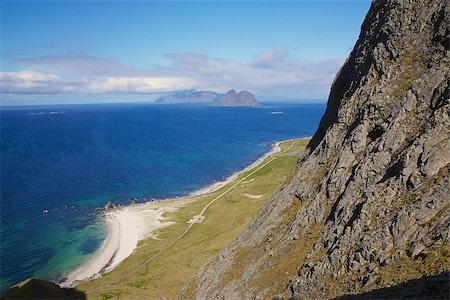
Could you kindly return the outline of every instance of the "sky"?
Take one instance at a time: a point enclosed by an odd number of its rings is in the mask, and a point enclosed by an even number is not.
[[[358,37],[361,25],[370,5],[370,0],[338,1],[121,1],[87,0],[35,1],[0,0],[0,105],[21,105],[108,102],[150,102],[163,94],[186,89],[209,90],[224,92],[231,89],[252,91],[260,101],[325,101],[335,75],[351,51]]]

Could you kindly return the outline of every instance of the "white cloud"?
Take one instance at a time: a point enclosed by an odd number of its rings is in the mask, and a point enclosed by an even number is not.
[[[222,91],[232,88],[239,89],[246,89],[256,93],[259,97],[272,98],[327,98],[332,81],[344,59],[333,59],[318,61],[314,61],[290,57],[288,51],[283,48],[277,48],[271,51],[267,51],[257,54],[251,61],[228,60],[190,53],[181,53],[168,55],[173,61],[173,66],[165,71],[183,74],[196,79],[198,89],[215,89]]]
[[[109,58],[92,56],[84,54],[78,54],[74,55],[50,55],[34,57],[20,58],[14,61],[27,68],[41,68],[55,72],[63,72],[77,74],[83,76],[127,76],[146,75],[147,70],[136,68],[132,66],[126,65],[114,59]]]
[[[158,93],[171,91],[188,87],[193,84],[193,80],[186,78],[177,78],[163,77],[159,78],[155,77],[110,77],[105,80],[90,82],[86,89],[87,92],[96,93]]]
[[[250,63],[250,65],[258,68],[268,68],[276,66],[280,63],[284,62],[287,58],[288,60],[289,55],[288,51],[284,48],[280,47],[273,50],[267,51],[262,52],[256,55],[254,60]]]
[[[70,93],[122,94],[160,93],[185,89],[206,89],[224,92],[231,88],[251,90],[260,98],[295,98],[299,99],[312,98],[326,98],[334,76],[343,62],[343,59],[334,59],[314,61],[292,57],[285,48],[281,47],[268,51],[261,52],[248,61],[217,58],[197,53],[173,53],[165,55],[173,61],[171,66],[142,69],[126,65],[112,59],[83,55],[61,56],[46,56],[16,60],[25,66],[32,68],[37,67],[57,73],[62,72],[81,79],[73,81],[66,81],[57,75],[31,71],[9,72],[1,73],[0,90],[4,93]]]
[[[52,74],[48,74],[40,73],[35,71],[23,70],[25,71],[13,72],[3,72],[0,76],[0,80],[5,81],[11,80],[15,81],[32,82],[53,81],[62,81],[62,80],[59,76]]]
[[[57,93],[65,93],[77,91],[77,83],[65,81],[59,76],[52,74],[47,74],[29,70],[22,70],[24,71],[12,72],[0,72],[0,91],[3,93],[22,93],[26,94]]]

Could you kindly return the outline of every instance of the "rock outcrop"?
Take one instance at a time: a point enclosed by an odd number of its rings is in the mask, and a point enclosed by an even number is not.
[[[169,103],[167,104],[174,103],[211,103],[218,100],[221,95],[217,93],[210,91],[183,90],[178,92],[173,93],[160,97],[154,101],[157,103]]]
[[[233,89],[232,89],[220,97],[217,102],[219,106],[255,106],[259,105],[254,95],[251,93],[247,91],[241,91],[238,93]]]
[[[235,241],[201,268],[184,288],[182,297],[202,299],[261,299],[266,298],[321,299],[368,292],[414,280],[427,275],[438,275],[450,270],[450,191],[449,168],[450,164],[449,69],[449,6],[446,0],[376,0],[372,4],[363,24],[359,38],[349,57],[337,75],[331,89],[327,109],[318,129],[289,179],[270,198],[252,222]],[[448,273],[446,290],[435,289],[437,296],[448,297]]]
[[[222,94],[211,91],[207,91],[185,90],[163,96],[155,100],[156,103],[165,103],[169,104],[176,103],[192,103],[211,104],[221,106],[255,106],[259,105],[255,97],[251,92],[247,91],[241,91],[238,93],[233,89],[226,93]]]

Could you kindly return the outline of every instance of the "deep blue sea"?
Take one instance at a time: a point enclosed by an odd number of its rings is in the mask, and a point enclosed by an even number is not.
[[[125,204],[135,198],[140,201],[151,198],[166,198],[188,194],[243,168],[268,151],[274,141],[313,135],[325,110],[325,104],[264,105],[260,107],[220,107],[189,105],[119,104],[86,105],[35,106],[0,109],[1,125],[1,172],[0,259],[1,289],[33,276],[49,280],[59,280],[90,257],[101,244],[106,230],[98,220],[95,208],[102,207],[109,201],[118,204]],[[284,113],[272,115],[273,110]]]

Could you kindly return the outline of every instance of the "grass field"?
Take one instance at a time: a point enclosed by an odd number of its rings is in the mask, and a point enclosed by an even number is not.
[[[142,241],[135,252],[114,270],[98,279],[87,282],[77,286],[78,290],[87,292],[88,299],[174,299],[180,293],[181,289],[200,266],[236,238],[246,224],[248,224],[273,191],[286,180],[296,163],[302,149],[306,146],[308,139],[298,139],[280,143],[282,151],[268,158],[258,166],[242,174],[232,182],[212,193],[190,199],[187,204],[176,211],[166,215],[175,223],[158,231],[158,239],[147,239]],[[206,207],[204,214],[205,218],[201,223],[192,225],[187,223],[193,216],[198,215]]]

